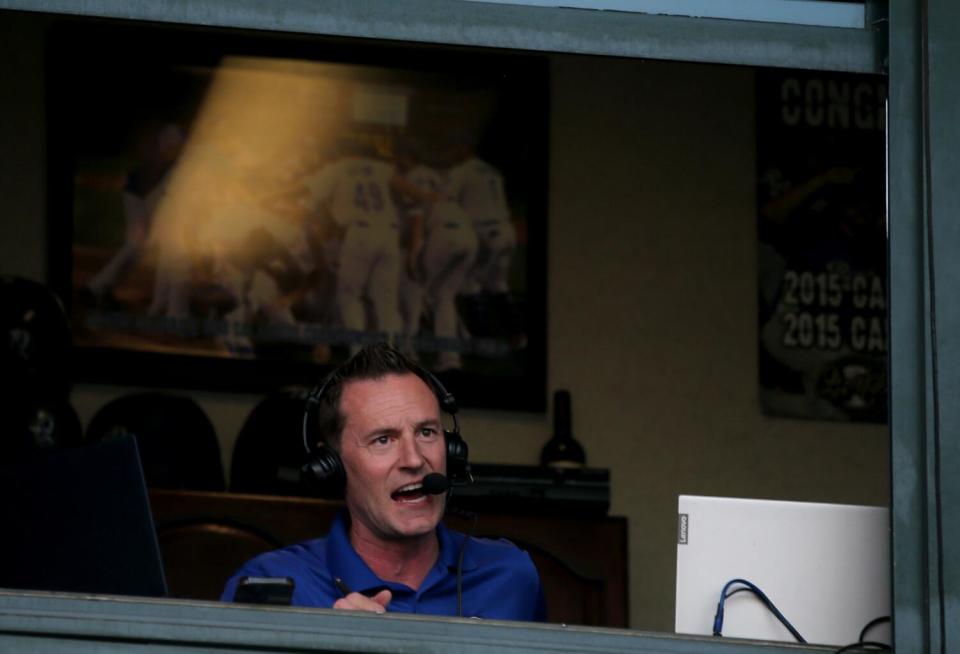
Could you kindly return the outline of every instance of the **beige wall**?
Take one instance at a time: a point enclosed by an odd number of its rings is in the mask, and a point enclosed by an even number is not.
[[[676,495],[684,493],[886,504],[888,489],[887,428],[766,418],[758,407],[753,91],[753,71],[740,68],[563,57],[554,66],[550,258],[550,384],[570,386],[575,400],[575,432],[588,448],[592,464],[612,468],[614,498],[612,512],[630,517],[632,625],[638,628],[672,630],[676,531]]]
[[[676,495],[684,493],[886,504],[889,485],[887,428],[762,417],[757,400],[757,316],[752,71],[739,68],[557,56],[552,65],[549,249],[549,388],[570,388],[574,398],[574,433],[586,446],[590,465],[612,469],[613,513],[630,518],[631,621],[635,628],[670,631],[673,625]],[[0,137],[4,153],[0,165],[0,272],[43,278],[43,143],[40,23],[7,15],[0,24]],[[475,461],[534,464],[550,430],[547,416],[465,410],[462,424]],[[199,391],[194,394],[218,428],[226,466],[235,436],[257,397]],[[106,400],[132,389],[86,385],[76,388],[72,400],[85,423]]]

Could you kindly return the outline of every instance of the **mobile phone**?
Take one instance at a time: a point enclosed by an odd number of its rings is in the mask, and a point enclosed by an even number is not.
[[[240,578],[233,600],[234,602],[283,606],[291,606],[294,587],[294,580],[289,577],[263,577],[245,576]]]

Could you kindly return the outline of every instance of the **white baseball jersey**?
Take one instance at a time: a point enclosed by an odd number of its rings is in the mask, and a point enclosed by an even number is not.
[[[336,262],[336,302],[342,326],[352,331],[374,330],[397,334],[401,327],[398,302],[398,279],[400,272],[400,256],[398,238],[398,213],[391,194],[391,182],[395,173],[394,165],[376,159],[363,157],[346,157],[327,166],[306,183],[314,202],[327,205],[334,222],[345,229]],[[369,299],[371,311],[367,311],[363,298]]]
[[[385,226],[397,226],[397,211],[391,195],[390,183],[395,170],[391,164],[371,158],[347,157],[327,166],[306,183],[314,202],[328,204],[334,221],[341,227],[347,227],[356,222],[366,222],[370,227]]]
[[[504,188],[503,177],[497,169],[479,158],[473,157],[449,169],[445,195],[462,206],[475,224],[489,222],[507,222],[511,219]]]

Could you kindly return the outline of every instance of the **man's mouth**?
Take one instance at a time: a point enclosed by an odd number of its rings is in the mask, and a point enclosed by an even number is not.
[[[402,486],[391,494],[391,499],[398,502],[411,502],[422,501],[427,495],[423,492],[422,483],[416,482]]]

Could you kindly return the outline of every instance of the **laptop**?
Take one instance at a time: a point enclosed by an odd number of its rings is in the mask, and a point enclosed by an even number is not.
[[[0,587],[5,588],[161,597],[168,595],[144,478],[134,437],[126,437],[64,450],[13,465],[0,466],[0,524],[4,528],[0,539]]]
[[[862,629],[875,618],[891,615],[889,510],[881,507],[681,495],[678,502],[678,532],[675,617],[675,632],[687,634],[712,634],[721,589],[732,579],[746,579],[763,591],[808,643],[839,646],[857,642]],[[739,592],[725,600],[722,636],[795,642],[794,637],[751,592]],[[870,630],[865,639],[890,643],[889,623]]]

